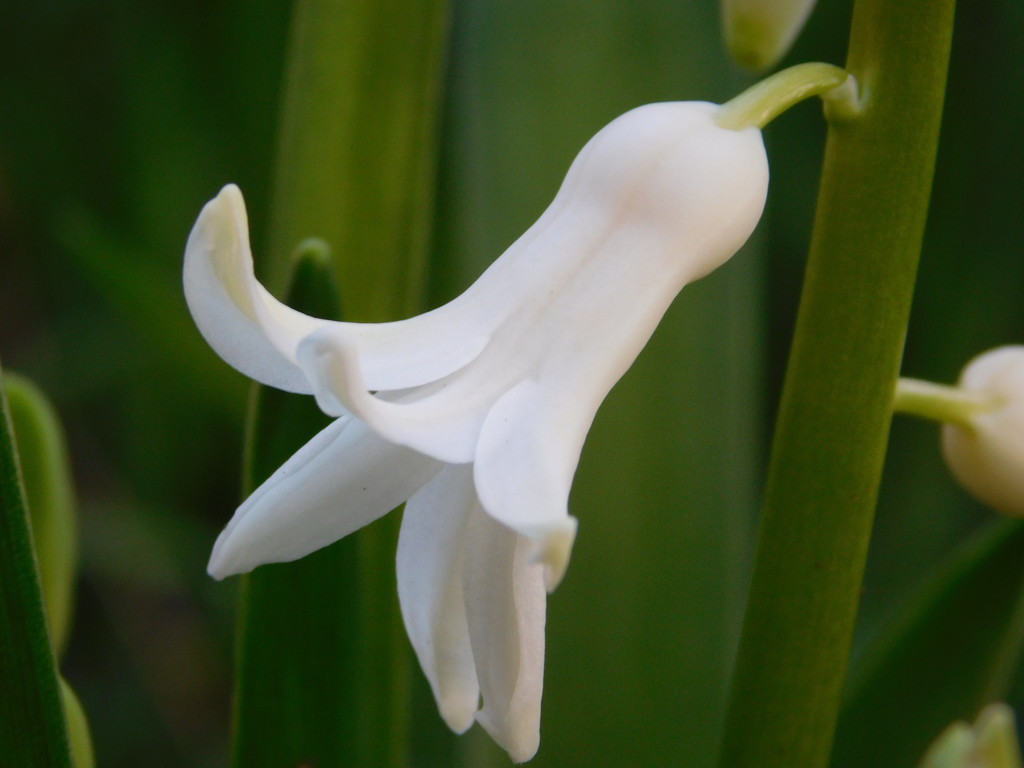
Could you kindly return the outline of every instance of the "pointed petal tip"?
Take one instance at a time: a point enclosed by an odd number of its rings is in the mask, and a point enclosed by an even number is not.
[[[237,531],[237,517],[233,517],[231,522],[219,535],[214,544],[207,567],[207,574],[217,581],[221,581],[229,577],[240,575],[250,572],[263,562],[253,560],[251,554],[244,545],[239,545],[238,536],[231,535]]]
[[[485,709],[476,714],[476,719],[500,747],[505,750],[512,762],[519,764],[527,762],[535,756],[539,748],[540,740],[539,727],[533,726],[515,728],[508,723],[495,722],[488,714]]]
[[[234,575],[211,564],[207,568],[207,574],[216,581],[222,581],[229,576]]]
[[[245,569],[238,568],[227,556],[225,549],[226,531],[223,531],[216,541],[207,566],[207,574],[217,581],[221,581],[228,577],[244,572]]]
[[[247,229],[247,211],[242,193],[239,187],[231,182],[221,188],[215,197],[209,200],[201,210],[193,231],[203,231],[199,225],[209,225],[212,217],[216,217],[229,225],[233,225],[237,222],[243,222]]]
[[[544,565],[544,580],[546,590],[550,593],[556,589],[564,577],[570,558],[578,526],[578,520],[571,516],[566,516],[558,526],[545,531],[542,538],[538,541],[530,558],[531,562],[538,562]]]
[[[238,201],[242,201],[242,194],[240,188],[236,184],[229,182],[223,186],[217,196],[219,198],[229,198],[233,200],[237,199]]]
[[[466,732],[473,724],[478,708],[478,701],[470,701],[467,697],[459,695],[450,695],[438,701],[439,712],[448,727],[455,733],[460,735]]]

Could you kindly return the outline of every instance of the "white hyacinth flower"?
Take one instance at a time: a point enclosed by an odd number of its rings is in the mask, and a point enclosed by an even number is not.
[[[1024,516],[1024,346],[1004,346],[984,353],[973,359],[965,368],[958,383],[960,389],[977,398],[977,404],[960,423],[953,422],[943,425],[942,439],[945,458],[953,474],[964,487],[980,500],[997,510],[1011,515]]]
[[[398,591],[407,631],[448,726],[461,733],[477,719],[516,762],[530,759],[538,748],[546,595],[562,579],[577,528],[567,501],[583,442],[601,401],[638,355],[680,289],[718,267],[744,244],[762,213],[768,181],[767,161],[759,128],[725,129],[714,122],[719,106],[707,103],[659,103],[629,111],[599,132],[580,152],[549,209],[464,294],[444,306],[411,319],[381,324],[334,322],[306,316],[278,302],[254,277],[244,204],[238,188],[228,185],[203,209],[188,241],[183,278],[188,305],[204,337],[229,364],[265,385],[314,396],[323,411],[338,418],[301,449],[242,504],[215,544],[208,571],[219,579],[270,562],[294,560],[341,538],[406,502],[397,555]]]

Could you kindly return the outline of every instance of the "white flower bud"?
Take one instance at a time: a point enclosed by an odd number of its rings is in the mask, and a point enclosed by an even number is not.
[[[802,29],[815,4],[815,0],[722,0],[721,4],[725,38],[730,54],[740,66],[753,71],[765,70],[775,65],[789,50]]]
[[[1024,517],[1024,346],[1005,346],[987,352],[975,358],[965,368],[958,383],[961,389],[991,398],[991,407],[981,408],[971,415],[966,425],[950,423],[943,427],[942,439],[945,458],[953,474],[965,488],[980,500],[1003,513]]]

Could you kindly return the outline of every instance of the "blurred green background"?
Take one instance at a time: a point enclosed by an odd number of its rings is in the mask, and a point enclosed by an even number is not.
[[[206,578],[205,561],[215,536],[239,501],[242,422],[248,383],[206,347],[188,317],[179,283],[184,241],[201,205],[231,180],[245,190],[257,253],[264,242],[290,4],[284,0],[131,3],[124,0],[14,0],[0,4],[0,352],[5,366],[32,377],[54,400],[70,435],[81,513],[82,559],[76,620],[64,672],[90,713],[99,766],[218,766],[226,764],[235,586]],[[582,524],[569,576],[549,602],[547,673],[539,766],[713,766],[731,656],[739,627],[768,438],[800,289],[825,129],[818,105],[809,103],[788,112],[765,132],[773,172],[767,215],[748,247],[727,266],[683,293],[640,358],[599,412],[575,482],[571,506]],[[708,0],[455,1],[452,5],[430,274],[431,305],[455,296],[540,215],[579,147],[604,124],[632,106],[659,100],[727,100],[752,80],[729,63],[720,40],[717,4]],[[959,8],[935,188],[904,367],[905,374],[951,382],[968,358],[995,345],[1024,342],[1024,147],[1018,137],[1024,118],[1024,5],[1017,0],[982,0]],[[865,587],[858,649],[945,554],[992,517],[951,482],[943,467],[933,425],[896,420]],[[785,64],[809,60],[843,62],[851,2],[821,2]],[[419,698],[413,747],[423,767],[452,747],[430,702]],[[455,747],[465,765],[507,765],[476,728]]]

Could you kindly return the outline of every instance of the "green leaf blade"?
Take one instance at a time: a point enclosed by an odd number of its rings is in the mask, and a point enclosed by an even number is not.
[[[3,383],[0,378],[0,682],[0,753],[5,763],[14,766],[70,767],[71,760],[59,685],[47,628],[28,518],[24,489],[21,481],[15,438]]]
[[[353,595],[358,559],[353,540],[344,540],[297,561],[263,566],[243,577],[236,660],[237,682],[234,721],[233,765],[241,767],[291,765],[342,765],[350,757],[359,738],[353,698],[356,688],[354,662],[358,657],[352,619],[356,610]],[[316,406],[312,398],[256,386],[252,397],[245,467],[245,489],[248,494],[330,421]],[[321,317],[339,317],[340,307],[328,253],[318,244],[303,246],[295,265],[288,300],[293,307]]]
[[[1002,697],[1010,686],[1024,641],[1024,523],[1017,521],[1001,521],[967,543],[900,607],[898,618],[867,648],[852,668],[833,753],[832,768],[856,768],[867,764],[911,768],[944,727],[956,720],[970,721],[985,704]]]
[[[40,578],[48,624],[55,653],[59,655],[66,646],[72,615],[74,586],[77,562],[77,538],[73,484],[65,439],[56,413],[46,397],[32,382],[20,376],[7,374],[6,388],[12,421],[15,430]]]

